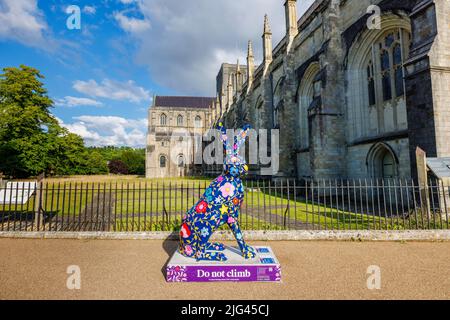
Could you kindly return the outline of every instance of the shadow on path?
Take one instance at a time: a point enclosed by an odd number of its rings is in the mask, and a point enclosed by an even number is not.
[[[164,277],[165,280],[166,278],[166,269],[169,262],[172,256],[176,251],[178,246],[178,241],[174,240],[174,238],[178,237],[178,232],[173,232],[163,241],[162,246],[168,257],[168,258],[162,268],[161,271]]]

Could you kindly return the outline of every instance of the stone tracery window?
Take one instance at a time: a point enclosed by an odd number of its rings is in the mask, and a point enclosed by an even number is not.
[[[346,99],[347,103],[346,116],[348,123],[346,133],[349,140],[361,139],[407,129],[407,120],[404,73],[404,62],[409,55],[411,40],[411,23],[407,16],[401,17],[389,13],[382,16],[382,29],[373,29],[364,31],[352,45],[349,50],[346,68]]]
[[[386,102],[404,96],[404,78],[403,63],[406,49],[403,44],[405,36],[409,39],[410,36],[408,32],[402,29],[394,31],[390,31],[378,39],[372,47],[371,54],[366,66],[367,74],[368,106],[372,106]]]

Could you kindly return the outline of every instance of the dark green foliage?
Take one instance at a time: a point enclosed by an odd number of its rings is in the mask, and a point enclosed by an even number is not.
[[[128,169],[125,163],[120,160],[113,160],[108,163],[109,172],[112,174],[123,174],[125,175],[129,173]]]
[[[106,147],[93,147],[88,149],[99,152],[103,156],[105,160],[110,162],[114,160],[120,160],[124,164],[127,169],[128,174],[143,175],[145,174],[145,149],[135,149],[128,147],[115,147],[110,146]],[[115,173],[110,168],[110,173]],[[124,174],[123,172],[119,174]]]
[[[124,163],[127,167],[130,174],[143,175],[145,174],[145,150],[143,149],[139,149],[135,150],[125,150],[121,155],[119,159],[124,162]]]

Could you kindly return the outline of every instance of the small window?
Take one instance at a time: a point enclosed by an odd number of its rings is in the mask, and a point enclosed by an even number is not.
[[[181,115],[180,114],[177,118],[177,126],[183,126],[183,116]]]
[[[201,128],[202,126],[202,120],[200,116],[196,116],[195,119],[195,127],[197,128]]]
[[[167,159],[166,156],[160,156],[160,168],[166,168],[167,163]]]
[[[178,163],[178,167],[180,168],[184,168],[185,164],[185,160],[184,155],[180,154],[178,157],[177,161]]]
[[[160,119],[160,125],[162,126],[166,126],[167,124],[167,116],[165,114],[161,114]]]

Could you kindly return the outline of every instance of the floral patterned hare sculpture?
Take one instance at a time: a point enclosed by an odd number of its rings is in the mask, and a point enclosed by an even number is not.
[[[180,233],[180,243],[179,250],[182,255],[200,260],[217,261],[226,261],[227,258],[221,251],[225,250],[224,244],[208,242],[211,236],[221,225],[227,224],[231,229],[239,245],[241,251],[244,258],[250,259],[255,257],[255,250],[246,244],[238,223],[239,210],[244,198],[244,189],[240,177],[246,174],[248,169],[244,159],[239,154],[239,149],[244,143],[250,126],[246,126],[238,132],[234,139],[234,143],[230,144],[223,126],[219,123],[219,128],[221,132],[221,139],[226,150],[226,159],[223,174],[216,178],[206,190],[199,200],[187,213],[184,217]]]

